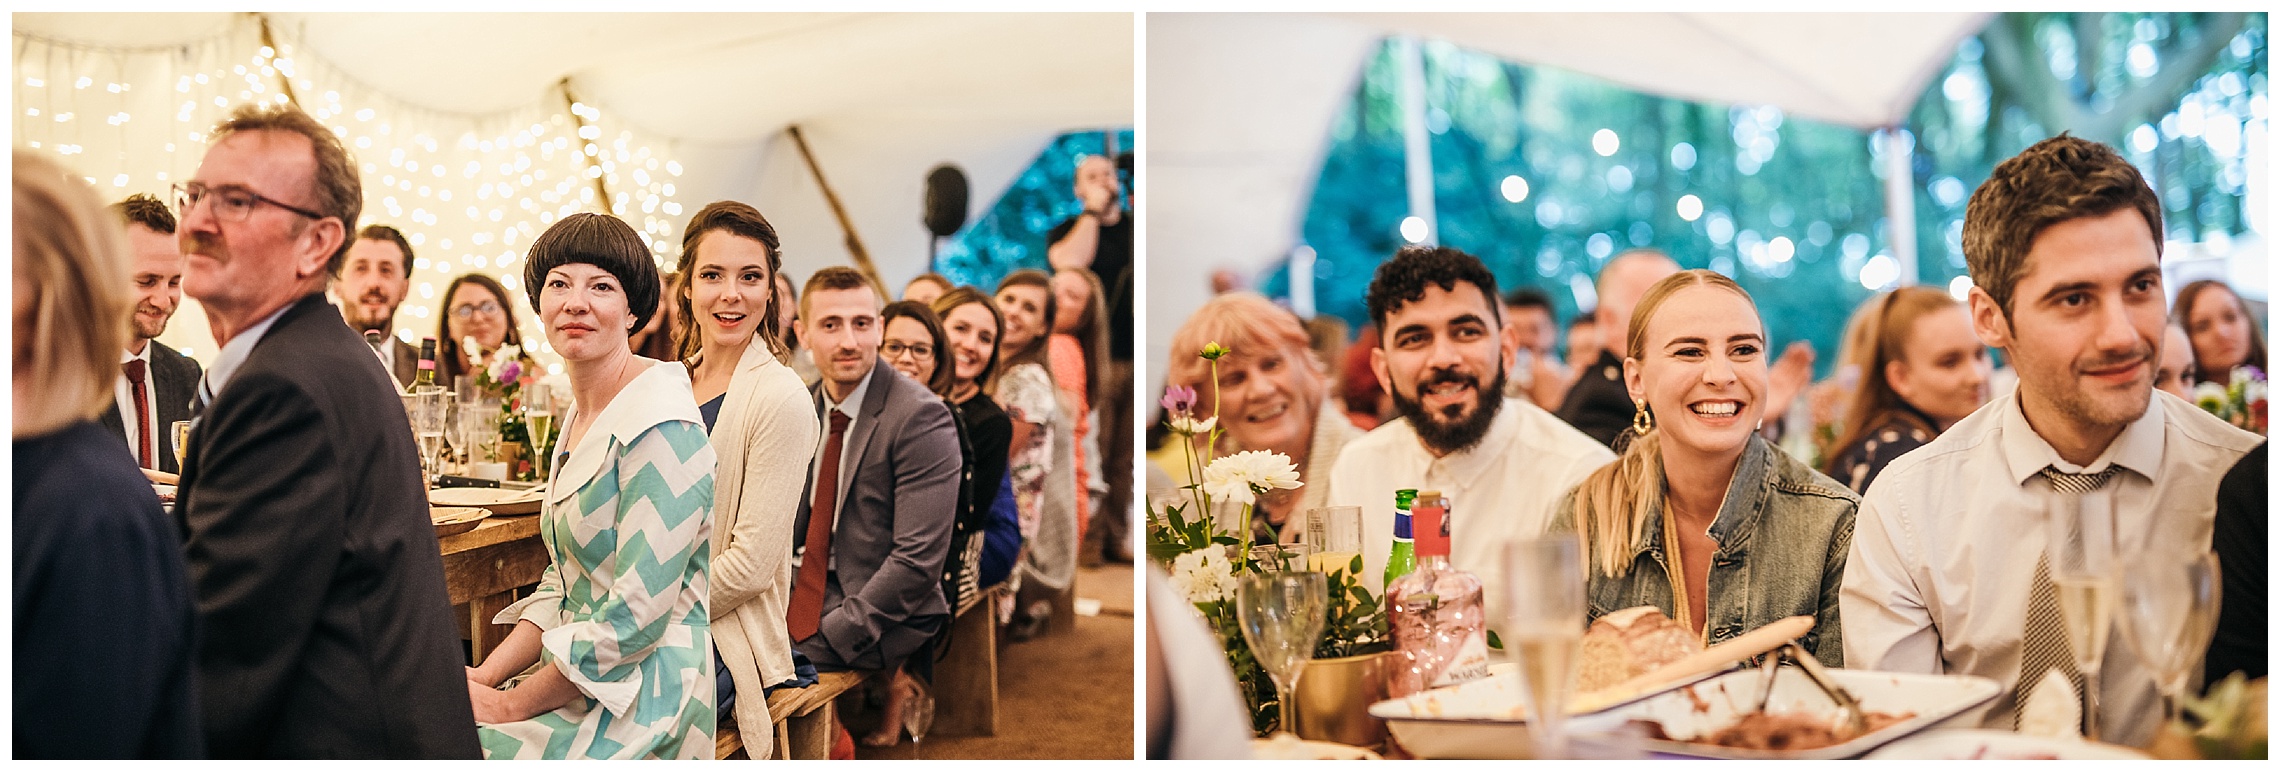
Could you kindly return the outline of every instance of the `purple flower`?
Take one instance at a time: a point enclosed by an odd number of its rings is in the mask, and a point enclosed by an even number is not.
[[[1182,386],[1172,386],[1167,388],[1160,403],[1165,410],[1174,416],[1185,416],[1191,413],[1197,401],[1197,393],[1194,388]]]
[[[517,381],[521,373],[521,366],[519,361],[509,361],[503,367],[500,374],[500,381],[504,383],[511,383]]]

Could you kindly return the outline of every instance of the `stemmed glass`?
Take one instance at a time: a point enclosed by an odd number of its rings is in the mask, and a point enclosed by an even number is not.
[[[1310,660],[1327,618],[1327,578],[1319,572],[1276,571],[1264,568],[1242,576],[1237,588],[1238,616],[1244,638],[1260,665],[1270,674],[1277,688],[1280,732],[1294,733],[1293,692],[1305,665]]]
[[[2163,698],[2165,725],[2178,719],[2181,697],[2194,663],[2207,646],[2213,634],[2221,600],[2221,576],[2216,555],[2208,552],[2192,553],[2148,551],[2128,559],[2122,567],[2119,588],[2119,622],[2124,641],[2149,670]]]
[[[2085,686],[2083,697],[2085,739],[2100,741],[2099,718],[2102,659],[2110,636],[2115,603],[2115,568],[2111,499],[2095,492],[2086,494],[2062,492],[2052,499],[2052,538],[2048,554],[2051,576],[2065,622],[2069,646]]]
[[[1580,648],[1587,617],[1580,543],[1573,534],[1507,541],[1504,551],[1507,610],[1506,647],[1518,666],[1517,676],[1531,715],[1530,728],[1537,758],[1567,758],[1564,728],[1568,702],[1576,680]]]
[[[179,474],[186,466],[187,446],[189,445],[191,421],[174,421],[171,426],[173,445],[173,453],[177,461],[177,473]]]
[[[551,456],[550,432],[554,424],[555,407],[552,390],[541,383],[532,385],[522,390],[524,417],[528,430],[530,447],[536,455],[534,466],[541,481],[547,480]]]
[[[921,758],[923,754],[923,739],[930,730],[934,718],[935,700],[929,688],[923,683],[912,679],[914,687],[906,696],[903,708],[903,725],[913,738],[913,758]]]
[[[410,397],[412,409],[410,415],[413,430],[421,451],[423,470],[426,480],[432,482],[440,472],[441,462],[439,454],[443,446],[449,406],[450,392],[437,388],[418,392]]]

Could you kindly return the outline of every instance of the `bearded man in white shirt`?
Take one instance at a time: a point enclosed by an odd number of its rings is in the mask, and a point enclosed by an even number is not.
[[[2083,688],[2067,646],[2043,551],[2058,517],[2071,516],[2069,491],[2110,500],[2116,560],[2150,550],[2180,556],[2209,549],[2215,493],[2221,475],[2260,440],[2152,387],[2167,312],[2161,267],[2161,206],[2142,176],[2110,147],[2061,134],[1999,165],[1968,202],[1963,242],[1973,284],[1969,300],[1975,331],[1984,344],[2002,349],[2018,373],[2018,386],[1886,468],[1864,497],[1840,598],[1847,665],[1872,670],[1980,675],[1999,682],[2004,689],[1980,716],[1985,727],[2062,731],[2070,694],[2029,698],[2048,670]],[[2156,730],[2163,713],[2145,667],[2125,645],[2105,647],[2097,722],[2105,741],[2143,746]]]
[[[1484,586],[1486,624],[1493,630],[1504,626],[1503,542],[1540,535],[1551,520],[1553,505],[1592,471],[1615,459],[1609,448],[1525,400],[1504,398],[1505,376],[1520,346],[1516,328],[1505,323],[1494,277],[1477,257],[1446,247],[1409,247],[1379,266],[1365,296],[1382,345],[1372,350],[1372,368],[1397,407],[1399,416],[1345,447],[1332,471],[1328,496],[1330,505],[1363,507],[1363,583],[1378,592],[1392,541],[1395,491],[1406,488],[1442,491],[1451,500],[1451,564],[1479,576]]]

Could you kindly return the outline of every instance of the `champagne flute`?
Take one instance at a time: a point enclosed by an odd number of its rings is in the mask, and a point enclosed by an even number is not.
[[[553,423],[555,409],[552,390],[542,383],[535,383],[522,390],[524,418],[528,431],[530,448],[536,455],[534,466],[540,481],[548,480],[548,469],[551,459],[549,438]]]
[[[1318,572],[1262,571],[1242,575],[1238,585],[1238,616],[1244,639],[1263,669],[1267,671],[1276,684],[1279,715],[1278,730],[1287,734],[1295,731],[1293,694],[1298,679],[1311,656],[1326,622],[1327,600],[1327,578]]]
[[[2194,665],[2212,637],[2221,600],[2221,575],[2216,554],[2207,552],[2189,553],[2148,550],[2126,561],[2121,569],[2118,598],[2120,626],[2124,641],[2149,670],[2163,699],[2165,725],[2178,720],[2181,697]]]
[[[171,426],[171,437],[173,441],[172,451],[177,462],[177,473],[182,472],[186,466],[187,449],[190,437],[191,421],[174,421]]]
[[[2111,633],[2115,601],[2115,571],[2111,499],[2094,492],[2086,494],[2062,492],[2052,498],[2052,538],[2048,554],[2051,576],[2065,622],[2069,647],[2084,681],[2083,703],[2085,739],[2099,741],[2102,659]]]
[[[421,391],[413,396],[415,409],[411,417],[415,436],[418,441],[422,455],[423,473],[430,483],[440,472],[441,461],[439,455],[443,443],[445,428],[445,420],[450,392],[438,388]]]
[[[1587,616],[1580,542],[1573,534],[1508,541],[1504,549],[1507,619],[1506,648],[1518,665],[1517,676],[1530,711],[1530,724],[1535,758],[1567,758],[1564,725],[1569,697],[1573,690],[1580,661],[1579,653]]]

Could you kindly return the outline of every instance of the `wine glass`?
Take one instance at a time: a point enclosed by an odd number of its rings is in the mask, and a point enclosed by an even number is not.
[[[1238,616],[1244,639],[1262,668],[1272,677],[1277,689],[1280,732],[1294,732],[1293,695],[1298,678],[1309,660],[1325,625],[1327,605],[1327,579],[1321,572],[1261,571],[1242,575],[1238,585]]]
[[[2048,549],[2050,573],[2065,622],[2069,647],[2084,681],[2083,703],[2085,738],[2096,742],[2102,738],[2099,729],[2102,661],[2111,632],[2115,601],[2115,568],[2111,499],[2096,492],[2085,494],[2060,491],[2051,500],[2052,540]]]
[[[1509,541],[1504,548],[1507,625],[1503,641],[1518,666],[1516,674],[1531,715],[1530,725],[1536,758],[1567,758],[1564,728],[1568,702],[1576,680],[1581,642],[1586,625],[1585,580],[1579,540],[1571,534]]]
[[[2148,668],[2163,698],[2165,725],[2178,719],[2180,700],[2193,665],[2211,641],[2221,600],[2221,575],[2216,554],[2208,552],[2190,553],[2150,550],[2128,559],[2121,568],[2118,598],[2118,614],[2123,640]]]
[[[530,448],[535,454],[534,467],[540,480],[548,480],[548,467],[550,463],[550,434],[555,413],[554,396],[550,388],[541,383],[528,386],[522,390],[522,401]]]
[[[912,677],[910,691],[906,694],[902,713],[904,729],[908,731],[913,740],[913,758],[922,758],[923,738],[929,732],[934,718],[935,700],[929,688],[922,682]]]

